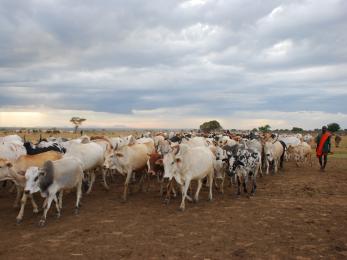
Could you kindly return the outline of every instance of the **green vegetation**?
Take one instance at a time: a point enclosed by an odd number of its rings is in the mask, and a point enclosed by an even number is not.
[[[291,131],[295,133],[299,133],[304,131],[303,128],[295,127],[293,127]]]
[[[201,126],[200,124],[200,130],[205,131],[205,132],[221,130],[222,128],[222,127],[218,121],[214,120],[208,122],[204,122]]]
[[[331,123],[327,125],[329,131],[332,132],[336,132],[340,130],[340,125],[337,123]]]
[[[265,132],[269,132],[271,130],[271,126],[267,124],[267,125],[262,126],[258,128],[260,130],[258,131]]]

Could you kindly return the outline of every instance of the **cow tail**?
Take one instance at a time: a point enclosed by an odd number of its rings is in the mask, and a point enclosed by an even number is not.
[[[286,144],[282,141],[279,141],[281,144],[283,148],[283,150],[282,154],[280,158],[280,166],[281,170],[283,168],[284,156],[287,149],[287,148]]]

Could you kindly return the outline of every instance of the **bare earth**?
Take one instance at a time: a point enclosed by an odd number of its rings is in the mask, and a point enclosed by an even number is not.
[[[249,198],[243,194],[238,200],[235,196],[235,187],[227,187],[224,195],[214,191],[214,202],[207,202],[207,187],[202,190],[199,203],[187,203],[185,212],[178,211],[180,199],[176,198],[168,205],[163,204],[159,194],[159,187],[153,178],[149,192],[137,192],[138,186],[134,183],[128,202],[122,204],[121,197],[123,178],[119,175],[111,185],[110,192],[104,189],[99,180],[91,194],[84,196],[80,214],[76,217],[73,212],[75,192],[65,195],[63,213],[60,219],[56,219],[54,205],[50,210],[46,227],[40,228],[36,225],[40,217],[32,214],[31,205],[28,204],[22,225],[15,224],[16,211],[12,207],[15,194],[10,194],[7,188],[0,188],[0,259],[123,259],[254,259],[347,259],[347,160],[343,158],[331,158],[326,173],[319,172],[316,161],[313,167],[305,166],[298,168],[292,163],[286,163],[283,173],[258,178],[258,191],[255,197]],[[37,199],[41,204],[42,200],[37,194]]]

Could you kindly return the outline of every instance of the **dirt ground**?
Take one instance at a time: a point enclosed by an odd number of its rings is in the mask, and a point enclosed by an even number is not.
[[[56,219],[54,205],[50,210],[46,226],[40,229],[37,225],[40,215],[33,215],[31,207],[28,203],[22,224],[16,225],[15,218],[18,211],[13,209],[14,194],[10,194],[7,188],[0,188],[0,259],[164,259],[343,259],[347,259],[347,160],[344,153],[345,149],[340,149],[336,156],[331,156],[326,173],[319,172],[317,161],[313,167],[305,166],[298,168],[292,163],[287,163],[281,174],[266,176],[258,179],[258,190],[256,196],[249,198],[243,194],[239,199],[235,195],[235,187],[227,187],[224,195],[214,191],[214,198],[212,202],[207,201],[208,193],[205,187],[202,192],[199,203],[187,203],[185,212],[178,211],[180,198],[173,199],[169,205],[165,205],[159,195],[159,187],[153,178],[149,192],[138,192],[136,183],[132,187],[132,192],[127,203],[122,203],[121,196],[123,178],[118,176],[115,182],[111,183],[111,191],[106,191],[99,180],[91,194],[83,196],[83,206],[78,216],[74,215],[75,192],[65,195],[61,219]],[[37,194],[37,201],[42,201]]]

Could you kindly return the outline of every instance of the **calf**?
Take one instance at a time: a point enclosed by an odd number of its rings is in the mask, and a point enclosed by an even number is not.
[[[237,151],[236,156],[234,153],[229,159],[229,169],[228,173],[231,177],[235,176],[235,182],[237,181],[238,188],[237,195],[239,196],[241,192],[241,182],[242,182],[245,194],[247,192],[247,186],[248,178],[251,177],[252,179],[252,188],[251,195],[254,195],[257,187],[256,182],[256,178],[259,171],[261,167],[261,156],[260,152],[249,149],[242,148]]]
[[[44,204],[44,212],[42,218],[39,223],[40,227],[46,223],[47,214],[53,200],[56,203],[57,215],[59,218],[62,207],[62,195],[63,190],[68,189],[77,188],[75,209],[75,213],[77,214],[80,206],[80,201],[82,194],[83,169],[82,166],[81,161],[76,158],[69,157],[67,158],[63,158],[54,162],[50,160],[46,161],[42,169],[36,168],[32,168],[26,172],[26,178],[25,193],[32,194],[35,192],[40,191],[42,197],[46,198]],[[60,191],[59,201],[58,202],[57,195]]]

